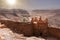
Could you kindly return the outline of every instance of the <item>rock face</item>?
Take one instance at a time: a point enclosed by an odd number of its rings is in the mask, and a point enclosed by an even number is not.
[[[28,17],[30,16],[28,12],[26,10],[20,9],[0,9],[0,20],[8,20],[13,21],[22,22],[24,18],[28,21],[29,18]]]

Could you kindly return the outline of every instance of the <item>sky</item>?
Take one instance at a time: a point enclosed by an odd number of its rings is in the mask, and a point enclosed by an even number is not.
[[[13,5],[9,5],[7,1],[6,3],[6,0],[0,0],[0,7],[5,8],[10,8],[23,9],[29,10],[40,9],[60,9],[60,0],[16,0],[16,3]]]

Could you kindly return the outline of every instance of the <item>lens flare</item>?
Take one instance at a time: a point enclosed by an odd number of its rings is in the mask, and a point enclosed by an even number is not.
[[[12,5],[14,5],[16,2],[16,0],[6,0],[7,4]]]

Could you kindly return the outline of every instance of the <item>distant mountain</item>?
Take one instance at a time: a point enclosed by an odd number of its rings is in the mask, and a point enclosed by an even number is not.
[[[28,18],[30,15],[29,14],[26,10],[20,9],[0,9],[0,20],[6,20],[15,21],[19,21],[19,22],[23,21],[23,19],[24,17],[27,21],[28,19]]]
[[[55,26],[53,27],[57,26],[60,27],[60,9],[56,9],[54,10],[34,10],[31,12],[31,16],[34,17],[38,17],[42,16],[43,19],[48,18],[49,22],[50,27],[51,26]]]

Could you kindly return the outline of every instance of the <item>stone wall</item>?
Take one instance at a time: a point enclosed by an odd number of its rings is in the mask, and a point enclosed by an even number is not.
[[[25,34],[23,35],[29,36],[33,35],[32,28],[31,24],[29,23],[22,23],[10,21],[4,20],[0,20],[1,23],[6,25],[6,27],[10,28],[12,31],[20,34]]]
[[[28,23],[22,23],[10,21],[4,20],[0,20],[1,23],[6,25],[6,27],[10,28],[12,31],[17,33],[24,34],[26,36],[34,36],[32,35],[37,36],[43,35],[44,36],[46,35],[44,34],[53,36],[59,38],[60,38],[60,29],[55,28],[51,27],[45,28],[47,27],[43,27],[43,28],[44,29],[40,30],[41,27],[37,26],[39,25]]]
[[[1,23],[6,25],[6,27],[10,28],[10,29],[14,31],[12,32],[15,32],[26,35],[27,36],[36,36],[45,35],[46,32],[47,34],[46,29],[47,31],[46,27],[44,27],[42,26],[43,29],[41,30],[40,28],[42,27],[38,26],[38,24],[26,23],[19,22],[21,23],[17,22],[16,22],[5,20],[0,20]],[[40,33],[41,33],[41,34],[40,35]]]
[[[60,38],[60,29],[51,27],[48,27],[48,33],[50,36],[54,36],[55,37]]]

